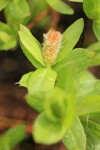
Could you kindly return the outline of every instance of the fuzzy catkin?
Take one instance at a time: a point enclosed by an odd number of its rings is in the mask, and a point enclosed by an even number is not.
[[[60,47],[61,47],[62,35],[60,32],[54,30],[50,30],[48,33],[43,35],[44,37],[43,52],[43,56],[45,63],[50,64],[52,65],[55,61],[58,53],[59,53]]]

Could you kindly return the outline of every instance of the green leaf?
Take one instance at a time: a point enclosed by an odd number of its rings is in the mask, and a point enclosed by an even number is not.
[[[76,79],[77,83],[78,91],[77,97],[78,101],[82,100],[82,99],[87,97],[88,96],[92,95],[92,94],[96,95],[100,95],[100,89],[99,91],[100,81],[95,78],[92,74],[87,71],[82,71],[84,72],[80,72],[77,76]]]
[[[73,120],[74,107],[74,103],[73,101],[67,93],[67,96],[65,92],[64,94],[64,91],[59,88],[54,88],[54,89],[50,91],[47,94],[46,92],[46,96],[45,100],[46,98],[44,105],[44,110],[45,116],[47,116],[50,120],[55,121],[60,121],[62,122],[62,126],[65,126],[66,130],[68,129],[71,124]]]
[[[40,62],[43,66],[44,64],[42,56],[42,50],[40,49],[42,49],[40,44],[31,33],[28,28],[24,27],[26,26],[21,25],[20,28],[19,34],[21,43],[25,48],[27,50],[26,55],[27,57],[27,51],[29,53],[31,57],[30,56],[30,60],[33,56],[34,57],[36,61]],[[34,65],[34,61],[33,59],[33,63]]]
[[[100,112],[100,95],[90,95],[92,96],[88,96],[80,101],[80,102],[77,103],[77,110],[76,108],[77,114],[80,115],[78,116],[83,115],[91,113]]]
[[[99,42],[100,40],[100,22],[99,24],[93,23],[93,28],[95,35],[98,40]]]
[[[34,109],[39,112],[43,112],[44,110],[44,102],[46,99],[45,100],[45,95],[44,94],[46,93],[40,92],[33,95],[29,95],[29,93],[25,98],[28,105]]]
[[[70,65],[65,68],[61,68],[59,67],[60,70],[56,70],[57,72],[57,80],[58,78],[56,85],[58,87],[63,88],[61,89],[65,90],[66,94],[71,94],[71,96],[74,96],[76,89],[75,91],[76,87],[75,79],[76,73],[76,68],[72,65]]]
[[[37,69],[34,73],[32,73],[28,80],[28,91],[30,95],[34,95],[36,92],[40,92],[40,91],[42,92],[50,90],[54,87],[55,81],[57,76],[56,72],[50,69],[43,68],[39,68],[41,69]]]
[[[32,64],[34,67],[39,68],[43,67],[41,63],[35,59],[31,53],[27,50],[21,42],[20,41],[20,45],[23,52],[28,59]]]
[[[17,42],[17,40],[12,29],[11,28],[11,27],[4,23],[0,22],[0,50],[7,50],[15,47]]]
[[[95,3],[93,1],[95,0],[83,0],[83,7],[84,11],[86,14],[88,18],[92,19],[91,9],[92,11],[94,8]],[[96,1],[97,1],[98,0],[96,0]]]
[[[18,13],[15,7],[17,5],[13,2],[14,1],[10,2],[4,10],[4,14],[7,22],[10,26],[13,26],[11,27],[15,29],[17,33],[16,33],[18,36],[18,32],[20,24],[23,23],[23,19],[25,19],[21,17]]]
[[[85,149],[90,150],[99,150],[100,148],[100,125],[95,123],[96,122],[93,122],[89,120],[86,120],[81,123],[83,123],[87,138],[87,148]]]
[[[74,47],[78,41],[83,30],[83,28],[84,24],[83,19],[78,19],[78,20],[74,22],[71,26],[69,26],[63,34],[62,45],[62,46],[59,53],[57,57],[56,63],[64,59],[68,54]]]
[[[100,25],[100,0],[83,0],[83,7],[84,11],[86,14],[88,18],[93,19],[94,24],[95,23],[99,23]]]
[[[61,122],[53,122],[49,119],[43,114],[42,114],[38,116],[34,124],[33,128],[33,132],[34,140],[39,143],[46,144],[52,144],[56,143],[61,140],[64,135],[66,131],[66,128],[62,127],[62,126]]]
[[[6,7],[9,3],[11,1],[7,0],[0,0],[0,11]]]
[[[84,130],[79,118],[77,117],[75,117],[75,119],[72,125],[68,131],[66,133],[63,139],[63,142],[67,149],[70,150],[85,150],[86,148],[86,138]]]
[[[94,90],[95,92],[95,85],[98,80],[88,71],[86,70],[83,71],[77,74],[76,78],[78,89],[78,95],[76,95],[80,98],[78,99],[81,99],[88,96],[89,95],[93,93]]]
[[[23,18],[24,18],[30,15],[30,10],[28,4],[26,0],[22,0],[18,2],[18,0],[17,1],[16,3],[13,3],[14,8],[17,16],[19,16]]]
[[[77,48],[73,50],[68,54],[68,57],[67,55],[63,61],[59,63],[54,66],[55,69],[58,73],[62,71],[60,70],[67,70],[68,67],[72,66],[76,68],[76,72],[79,73],[79,72],[84,70],[88,68],[89,66],[96,65],[100,64],[100,60],[99,58],[100,56],[98,55],[96,55],[96,53],[92,51],[90,51],[86,49],[81,48]]]
[[[33,72],[29,72],[29,73],[23,75],[19,82],[20,86],[27,87],[28,83],[28,80],[30,76]]]
[[[27,0],[22,0],[18,2],[19,1],[14,2],[14,0],[13,0],[9,3],[9,4],[4,10],[4,12],[6,20],[11,27],[15,30],[17,37],[18,35],[18,31],[21,23],[22,24],[26,24],[27,22],[27,20],[28,22],[30,18],[29,14],[30,16],[30,10],[28,5],[26,1]]]
[[[68,66],[66,69],[64,68],[59,71],[61,72],[57,72],[57,78],[58,76],[57,80],[58,78],[56,85],[56,87],[60,87],[60,88],[64,90],[62,91],[65,91],[67,98],[68,101],[72,102],[73,105],[71,106],[74,106],[76,98],[77,91],[75,78],[76,76],[76,68],[72,66]],[[71,108],[69,113],[70,115],[72,111]],[[74,107],[72,108],[73,110],[74,112]]]
[[[72,15],[74,12],[74,10],[69,6],[62,1],[60,0],[56,0],[50,1],[52,0],[46,0],[46,1],[52,8],[58,12],[63,14],[67,14]]]
[[[8,130],[4,135],[0,137],[0,150],[11,150],[12,149],[20,142],[25,138],[25,125],[20,125],[16,127]]]
[[[10,150],[9,141],[9,139],[5,137],[4,136],[3,140],[0,141],[0,150]]]

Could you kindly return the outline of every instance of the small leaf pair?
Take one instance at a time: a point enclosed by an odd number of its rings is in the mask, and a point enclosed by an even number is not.
[[[45,91],[44,96],[41,94],[42,101],[41,105],[42,110],[40,114],[35,121],[34,125],[33,126],[33,135],[35,140],[40,143],[47,144],[53,144],[61,140],[65,133],[68,129],[72,123],[73,122],[73,118],[74,108],[73,101],[70,100],[67,94],[67,97],[66,94],[59,88],[54,88],[54,89],[46,93]],[[41,103],[37,103],[37,106],[35,105],[36,108],[40,108],[40,104]],[[33,100],[30,101],[34,101],[34,98],[37,98],[33,96]],[[39,98],[38,101],[38,102],[40,101],[41,102]],[[28,101],[30,100],[28,99],[27,99]]]
[[[21,49],[24,51],[23,49],[25,48],[26,49],[25,54],[34,66],[36,66],[36,68],[37,68],[41,67],[38,65],[46,66],[45,65],[44,62],[42,55],[43,51],[42,53],[42,48],[39,42],[35,39],[30,32],[25,26],[21,25],[19,33],[21,45],[25,47]],[[66,30],[63,34],[62,37],[63,37],[61,43],[60,49],[57,57],[54,63],[55,64],[63,60],[73,48],[78,41],[81,34],[83,30],[84,22],[83,24],[83,19],[80,19],[75,22],[69,27]],[[54,38],[57,36],[55,36],[56,32],[54,30],[55,34],[52,32],[54,35],[53,39]],[[28,55],[29,53],[30,55],[30,57],[28,57]],[[38,63],[39,61],[39,65],[36,63],[37,61]],[[51,35],[50,33],[49,35]],[[28,54],[27,53],[28,51]]]

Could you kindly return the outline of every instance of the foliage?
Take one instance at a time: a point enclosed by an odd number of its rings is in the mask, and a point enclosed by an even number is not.
[[[33,129],[32,134],[35,141],[39,143],[46,144],[53,144],[62,141],[68,150],[99,150],[100,146],[100,120],[100,99],[100,80],[95,78],[88,70],[87,72],[88,67],[93,66],[100,65],[100,9],[99,11],[100,4],[100,0],[69,0],[75,2],[83,2],[83,8],[88,18],[93,20],[93,26],[94,32],[98,40],[96,43],[94,43],[86,48],[75,48],[76,45],[83,31],[84,26],[84,22],[82,18],[77,20],[71,25],[67,28],[63,34],[59,32],[52,29],[47,33],[43,35],[44,41],[42,46],[38,40],[34,37],[28,28],[26,27],[28,23],[36,17],[39,13],[48,8],[48,6],[61,13],[70,15],[74,13],[73,9],[61,0],[52,0],[54,1],[46,0],[27,0],[11,0],[0,0],[0,10],[4,10],[5,17],[8,24],[0,22],[0,50],[6,50],[11,49],[17,46],[19,40],[23,52],[28,59],[36,69],[35,71],[32,71],[23,75],[19,82],[20,86],[27,88],[28,92],[26,96],[26,100],[27,104],[37,111],[39,114],[34,123],[33,124]],[[8,150],[13,149],[15,145],[16,145],[25,138],[25,125],[21,125],[13,129],[11,129],[6,133],[1,138],[0,142],[1,150],[8,149]]]
[[[1,137],[0,138],[0,150],[11,150],[12,149],[20,142],[25,138],[25,125],[18,125],[18,126],[9,130]]]
[[[45,43],[42,48],[41,46],[38,55],[37,52],[32,53],[31,46],[34,42],[34,47],[37,47],[38,42],[30,33],[28,29],[23,26],[21,26],[19,34],[22,47],[23,51],[27,57],[30,51],[31,52],[29,60],[34,57],[34,59],[31,59],[32,64],[33,64],[38,68],[35,72],[31,72],[23,76],[19,83],[23,86],[27,87],[29,95],[27,95],[26,100],[29,105],[33,108],[37,110],[40,114],[37,118],[34,125],[34,132],[33,134],[35,141],[45,144],[52,144],[62,139],[65,145],[70,149],[85,149],[86,145],[86,139],[84,130],[82,124],[77,116],[83,116],[83,115],[100,111],[100,107],[99,102],[100,98],[99,93],[100,95],[99,88],[99,80],[95,79],[88,71],[84,71],[90,66],[100,64],[97,58],[99,55],[98,45],[93,48],[92,45],[87,49],[79,48],[72,50],[79,38],[82,32],[83,28],[83,21],[84,20],[80,19],[75,22],[63,33],[63,37],[61,43],[64,47],[61,47],[56,59],[53,64],[44,61],[44,57],[42,55],[44,48]],[[82,135],[80,139],[80,143],[78,145],[77,143],[79,136],[76,131],[80,129]],[[43,63],[41,63],[41,66],[36,66],[36,61],[41,62],[42,59],[45,65],[43,67]],[[57,77],[53,78],[53,70],[57,75]],[[51,83],[47,81],[51,76]],[[24,48],[28,52],[28,53],[24,52]],[[51,70],[51,73],[46,70]],[[27,44],[30,43],[28,48]],[[56,84],[54,81],[57,79]],[[32,40],[29,40],[31,36]],[[94,51],[91,51],[92,47]],[[53,86],[50,84],[53,83]],[[34,41],[32,43],[30,41]],[[73,139],[70,141],[69,139]],[[41,58],[40,56],[41,51]],[[62,138],[67,137],[68,138]],[[26,39],[27,36],[27,41]],[[43,41],[46,42],[48,41]],[[47,48],[48,51],[48,47]]]
[[[40,0],[27,0],[29,1],[23,0],[4,0],[0,0],[0,11],[4,9],[5,19],[6,17],[7,23],[8,24],[2,24],[2,22],[0,22],[1,26],[0,28],[3,28],[3,34],[1,29],[0,33],[0,37],[3,36],[5,39],[5,41],[2,41],[4,40],[0,38],[0,45],[0,50],[7,50],[15,48],[18,42],[18,33],[19,27],[21,23],[25,25],[36,17],[41,11],[45,9],[49,6],[56,10],[58,12],[64,14],[73,14],[74,12],[72,8],[60,0],[54,0],[52,5],[51,1],[47,0],[41,0],[41,3]],[[12,29],[13,38],[11,35],[9,35],[5,27],[6,25],[7,27]],[[59,5],[60,7],[58,8],[55,6]],[[11,44],[9,41],[10,40],[12,40]],[[6,40],[7,46],[5,43]],[[38,10],[37,8],[38,6]],[[44,18],[43,20],[45,20]],[[9,37],[9,40],[8,39]]]

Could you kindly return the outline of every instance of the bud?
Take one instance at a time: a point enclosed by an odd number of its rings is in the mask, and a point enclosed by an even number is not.
[[[61,46],[62,36],[60,32],[54,30],[50,30],[48,33],[43,35],[44,37],[43,52],[43,57],[46,64],[53,64],[55,62],[57,55],[59,52]]]

